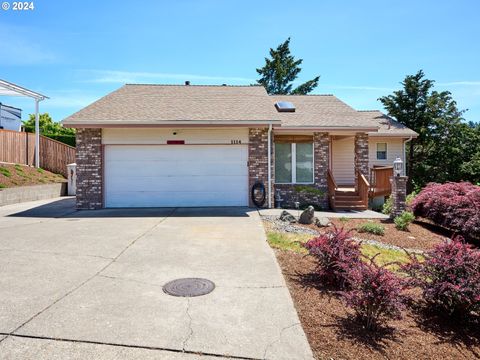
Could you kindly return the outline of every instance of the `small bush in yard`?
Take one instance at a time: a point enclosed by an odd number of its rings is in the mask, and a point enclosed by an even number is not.
[[[469,240],[476,239],[480,239],[480,187],[467,182],[460,183],[450,183],[442,184],[430,183],[416,196],[412,203],[412,209],[415,216],[426,218],[441,226],[452,230]]]
[[[394,218],[395,227],[399,230],[406,231],[407,231],[410,224],[415,218],[415,217],[412,212],[404,211],[403,210],[402,214]]]
[[[346,280],[346,274],[350,268],[357,266],[361,262],[360,258],[361,254],[360,249],[360,244],[355,242],[351,239],[350,232],[336,228],[306,242],[304,246],[309,252],[309,254],[315,257],[317,261],[317,272],[321,279],[329,285],[335,285],[341,287],[349,286]]]
[[[448,314],[466,318],[473,314],[480,315],[480,251],[465,243],[461,237],[457,237],[452,240],[439,245],[424,255],[424,261],[419,261],[416,256],[411,256],[412,262],[401,268],[409,274],[422,289],[424,299],[431,308]]]
[[[382,213],[388,215],[392,212],[393,206],[393,200],[392,196],[389,196],[385,202],[383,206]]]
[[[362,224],[356,229],[361,233],[368,233],[378,235],[384,235],[385,231],[385,227],[381,225],[373,222],[367,222]]]
[[[348,281],[350,285],[350,290],[341,293],[347,305],[355,311],[356,318],[369,330],[375,330],[380,324],[389,319],[396,319],[401,318],[401,312],[405,307],[406,297],[403,293],[408,286],[408,282],[397,276],[386,268],[376,264],[373,256],[368,263],[362,263],[350,270],[348,274]]]

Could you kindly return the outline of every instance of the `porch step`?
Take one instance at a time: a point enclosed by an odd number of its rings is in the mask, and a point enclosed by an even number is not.
[[[365,210],[368,208],[364,204],[358,192],[354,190],[336,190],[334,200],[334,209],[343,211],[348,210],[353,210],[358,211]]]

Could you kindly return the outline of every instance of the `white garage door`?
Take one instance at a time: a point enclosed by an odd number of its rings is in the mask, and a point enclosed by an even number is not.
[[[105,199],[106,207],[178,207],[213,206],[248,206],[248,181],[247,146],[201,145],[138,145],[126,146],[106,145],[105,150]]]

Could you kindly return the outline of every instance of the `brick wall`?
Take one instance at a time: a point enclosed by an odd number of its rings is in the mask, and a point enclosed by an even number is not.
[[[248,192],[249,200],[249,206],[255,207],[251,199],[251,190],[253,185],[258,181],[263,183],[268,196],[268,129],[266,128],[249,128],[249,135],[248,157],[249,171],[249,187]],[[268,198],[267,198],[263,207],[268,207]],[[273,170],[272,172],[272,180],[273,178]],[[272,200],[273,198],[273,190],[272,192]],[[273,206],[273,199],[272,204]]]
[[[102,136],[101,129],[95,129],[85,128],[83,129],[77,129],[76,136],[76,164],[77,178],[76,205],[78,209],[99,209],[103,207],[102,171]]]
[[[355,184],[357,184],[357,170],[365,176],[368,181],[369,177],[369,145],[368,147],[369,141],[368,134],[364,133],[356,133],[354,143],[354,152],[355,180]]]
[[[328,133],[314,133],[313,139],[314,145],[314,184],[310,185],[280,184],[275,184],[275,193],[278,193],[283,200],[282,207],[295,208],[295,202],[299,202],[300,206],[312,205],[320,209],[328,209],[328,190],[327,175],[329,163],[329,143],[330,139]],[[309,191],[297,191],[306,186],[312,190]]]

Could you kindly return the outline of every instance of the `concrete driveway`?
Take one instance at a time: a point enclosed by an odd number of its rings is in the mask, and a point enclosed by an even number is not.
[[[0,207],[0,359],[135,359],[197,359],[220,358],[255,359],[309,359],[313,357],[274,255],[267,243],[258,213],[250,209],[240,208],[186,209],[125,209],[90,211],[75,211],[73,198],[64,198]],[[216,284],[215,290],[208,295],[190,298],[172,297],[161,291],[167,281],[184,277],[201,277],[209,279]]]

